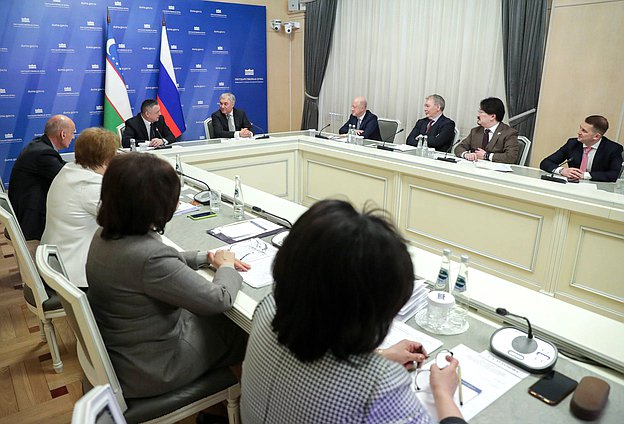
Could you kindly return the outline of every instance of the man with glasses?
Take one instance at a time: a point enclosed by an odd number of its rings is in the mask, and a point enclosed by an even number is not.
[[[480,108],[477,115],[477,122],[478,126],[472,129],[469,135],[457,145],[454,152],[457,156],[470,161],[483,160],[502,163],[515,164],[517,160],[519,152],[519,146],[517,138],[518,134],[517,130],[501,122],[505,114],[505,108],[503,102],[497,98],[491,97],[485,99],[480,102]]]
[[[76,131],[75,123],[65,115],[55,115],[46,122],[43,135],[35,138],[23,149],[15,162],[11,173],[9,185],[9,198],[26,240],[40,240],[45,227],[47,193],[53,180],[66,162],[61,157],[58,151],[69,147]]]

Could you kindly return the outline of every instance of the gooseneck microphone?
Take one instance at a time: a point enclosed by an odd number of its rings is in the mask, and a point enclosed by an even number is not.
[[[198,179],[188,175],[183,172],[181,166],[181,162],[178,166],[178,161],[176,158],[176,173],[182,178],[187,178],[196,182],[203,184],[208,189],[200,191],[194,195],[194,200],[201,204],[206,205],[210,204],[211,194],[211,189],[209,185],[204,181]]]
[[[265,132],[263,128],[251,122],[251,126],[252,128],[254,127],[260,130],[260,134],[262,134],[255,137],[254,138],[255,140],[266,139],[270,138],[268,134]]]
[[[504,308],[500,308],[500,307],[496,309],[496,313],[499,315],[503,316],[507,316],[507,315],[516,317],[522,319],[526,320],[528,327],[528,338],[531,339],[533,338],[533,334],[531,325],[529,319],[526,317],[520,316],[509,312]]]
[[[288,224],[288,228],[292,228],[292,223],[288,220],[287,219],[269,212],[257,206],[252,206],[252,211],[272,217],[273,217]]]
[[[171,147],[161,134],[159,130],[156,125],[153,126],[154,130],[157,134],[158,136],[161,140],[162,141],[162,145],[156,147],[156,149],[162,149],[171,148]]]
[[[385,144],[387,140],[388,139],[384,139],[382,142],[382,145],[377,145],[377,149],[379,149],[389,151],[393,151],[395,150],[391,147],[386,147]],[[399,129],[401,130],[396,131],[392,137],[394,139],[395,136],[400,133],[404,131],[404,128]]]
[[[319,130],[318,134],[315,135],[316,138],[325,139],[329,139],[328,137],[321,135],[322,131],[329,127],[331,124],[331,123],[326,125],[320,130]]]

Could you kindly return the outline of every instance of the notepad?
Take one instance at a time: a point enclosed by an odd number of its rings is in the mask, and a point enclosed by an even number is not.
[[[236,258],[252,266],[248,271],[240,273],[243,278],[243,281],[252,287],[257,288],[263,287],[273,283],[272,270],[272,265],[278,249],[263,240],[255,238],[227,246],[225,247],[234,253]]]

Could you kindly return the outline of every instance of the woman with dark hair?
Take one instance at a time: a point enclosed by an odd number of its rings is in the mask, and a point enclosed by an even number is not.
[[[135,398],[156,396],[184,386],[211,369],[239,364],[244,354],[246,339],[244,332],[221,313],[231,308],[243,280],[235,268],[245,271],[249,266],[235,259],[232,252],[220,250],[215,253],[197,252],[180,252],[162,242],[160,235],[176,210],[180,192],[179,178],[170,164],[153,154],[127,153],[116,157],[111,161],[102,181],[101,200],[97,221],[102,228],[95,233],[89,249],[86,270],[89,287],[88,298],[104,342],[126,397]],[[198,274],[195,270],[208,265],[218,268],[211,283]]]
[[[414,276],[411,259],[403,240],[385,219],[368,213],[360,214],[348,203],[335,200],[317,202],[296,222],[274,260],[274,293],[263,300],[255,311],[252,330],[243,367],[241,407],[242,421],[246,423],[431,422],[431,418],[412,392],[407,367],[424,361],[426,353],[418,342],[403,341],[383,351],[375,350],[387,335],[394,317],[412,293]],[[464,422],[452,397],[457,386],[457,361],[449,356],[450,365],[441,370],[432,365],[431,385],[439,418],[445,423]]]
[[[53,180],[47,195],[46,219],[45,228],[41,240],[41,244],[52,244],[57,246],[64,263],[70,281],[75,285],[84,289],[88,286],[85,271],[87,253],[92,237],[98,227],[96,218],[103,175],[110,160],[114,157],[119,146],[119,139],[117,135],[102,128],[89,128],[81,132],[74,145],[75,162],[65,165]]]

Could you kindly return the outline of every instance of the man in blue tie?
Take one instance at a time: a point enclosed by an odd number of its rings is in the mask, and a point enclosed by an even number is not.
[[[444,115],[445,101],[443,97],[436,94],[426,97],[424,107],[425,117],[417,121],[416,124],[406,140],[406,144],[417,146],[416,136],[421,135],[427,135],[427,141],[428,147],[432,147],[441,152],[445,152],[450,151],[455,135],[455,122]]]

